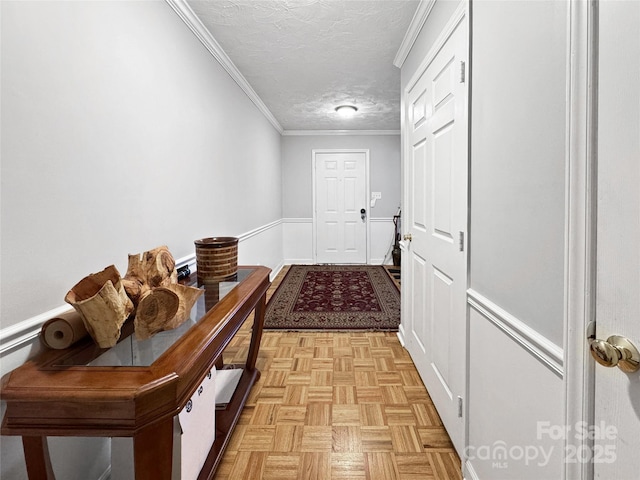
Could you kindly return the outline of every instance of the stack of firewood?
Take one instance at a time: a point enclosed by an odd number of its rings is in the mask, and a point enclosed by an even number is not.
[[[176,328],[189,318],[190,310],[203,290],[193,287],[178,284],[174,258],[165,245],[140,254],[129,255],[127,274],[122,278],[114,265],[110,266],[98,273],[87,276],[72,288],[64,298],[81,316],[87,330],[97,344],[102,348],[109,348],[115,345],[120,337],[120,330],[125,321],[133,314],[136,339],[141,340],[149,338],[157,332]]]

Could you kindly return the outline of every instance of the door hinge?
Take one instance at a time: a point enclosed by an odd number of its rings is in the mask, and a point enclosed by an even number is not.
[[[464,232],[460,231],[459,234],[459,251],[462,252],[464,251]]]
[[[458,417],[461,418],[463,417],[463,400],[461,396],[458,396]]]
[[[465,83],[466,79],[466,63],[463,61],[460,62],[461,70],[460,79],[460,83]]]

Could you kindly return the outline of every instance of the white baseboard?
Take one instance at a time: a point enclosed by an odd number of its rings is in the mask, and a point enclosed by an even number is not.
[[[286,264],[283,260],[277,267],[273,269],[270,275],[270,280],[273,281],[281,271],[284,267]]]
[[[301,258],[303,259],[297,258],[299,259],[285,259],[285,264],[292,265],[296,264],[297,265],[310,265],[314,264],[314,263],[313,259],[309,258]]]
[[[463,471],[464,479],[467,480],[480,480],[480,479],[474,469],[470,462],[463,459],[463,463],[464,467]]]
[[[399,326],[397,334],[397,336],[399,340],[402,347],[405,347],[405,333],[403,324],[401,323]]]

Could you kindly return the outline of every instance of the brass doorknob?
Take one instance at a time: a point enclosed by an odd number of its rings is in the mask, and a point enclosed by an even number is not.
[[[640,367],[640,353],[633,343],[626,338],[621,336],[614,335],[609,337],[606,341],[591,336],[589,339],[591,355],[598,363],[606,367],[612,367],[617,366],[623,371],[627,373],[637,372]]]
[[[403,239],[406,241],[412,241],[412,234],[410,233],[403,235]]]

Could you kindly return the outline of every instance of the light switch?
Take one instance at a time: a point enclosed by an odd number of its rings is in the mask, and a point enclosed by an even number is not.
[[[371,195],[373,200],[381,199],[382,197],[382,196],[381,192],[372,192]]]

